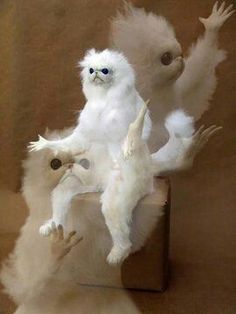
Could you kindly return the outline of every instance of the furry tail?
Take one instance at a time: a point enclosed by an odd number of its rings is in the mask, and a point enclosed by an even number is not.
[[[168,142],[155,153],[151,155],[153,164],[153,171],[154,175],[159,175],[166,172],[181,170],[185,169],[191,166],[188,159],[185,158],[188,148],[183,145],[184,138],[191,138],[194,132],[194,121],[193,117],[186,115],[183,110],[179,109],[172,112],[168,115],[165,121],[165,126],[169,133],[169,138]]]
[[[171,136],[173,135],[181,137],[190,137],[194,132],[194,119],[191,117],[185,114],[184,110],[179,109],[170,113],[167,117],[165,121],[165,126]]]

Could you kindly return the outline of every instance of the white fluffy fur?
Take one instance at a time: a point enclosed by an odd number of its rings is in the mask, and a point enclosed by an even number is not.
[[[102,207],[102,211],[113,241],[113,247],[108,257],[108,262],[113,264],[122,262],[129,254],[132,248],[132,243],[130,237],[131,230],[130,226],[133,210],[141,198],[152,192],[153,176],[159,174],[164,171],[168,171],[186,168],[191,165],[197,152],[196,148],[201,144],[194,135],[193,119],[185,114],[182,110],[178,110],[172,113],[167,117],[165,125],[169,133],[169,142],[157,152],[151,156],[146,143],[142,138],[142,130],[146,111],[143,106],[137,118],[130,126],[120,154],[117,157],[115,165],[106,150],[106,146],[94,143],[90,149],[85,154],[79,155],[81,160],[85,158],[91,163],[89,168],[85,169],[78,164],[78,157],[76,157],[72,167],[66,170],[65,174],[54,189],[52,194],[53,200],[53,217],[40,228],[41,233],[45,235],[51,234],[52,222],[63,225],[68,229],[66,222],[71,202],[75,195],[80,193],[92,191],[104,191],[101,198]]]
[[[224,23],[233,13],[232,6],[225,9],[222,6],[218,8],[216,3],[208,19],[200,19],[206,29],[205,33],[191,49],[188,57],[183,60],[181,48],[175,36],[173,28],[165,18],[151,13],[147,13],[142,9],[136,9],[130,5],[126,6],[125,13],[117,15],[113,20],[111,26],[111,45],[124,53],[134,68],[137,74],[137,83],[138,89],[142,96],[150,98],[150,108],[153,125],[153,130],[149,145],[151,151],[155,151],[168,140],[168,134],[164,126],[165,117],[175,108],[181,107],[190,115],[198,119],[208,107],[208,103],[212,96],[216,86],[215,68],[225,57],[224,51],[218,49],[217,40],[218,31]],[[162,64],[160,61],[161,56],[167,51],[172,53],[173,57],[172,63],[167,66]]]
[[[39,235],[38,229],[44,221],[49,219],[52,211],[51,204],[51,193],[69,168],[70,164],[74,161],[74,156],[67,152],[58,152],[57,157],[62,160],[63,166],[56,171],[51,169],[50,162],[55,156],[55,152],[46,149],[36,153],[30,153],[24,164],[25,174],[23,181],[23,194],[30,211],[26,222],[21,231],[14,250],[2,269],[0,277],[6,291],[16,303],[20,305],[17,313],[31,314],[42,313],[64,313],[63,310],[70,309],[70,313],[84,313],[91,302],[94,296],[92,292],[90,303],[85,301],[87,294],[78,288],[73,302],[65,303],[63,308],[57,304],[61,297],[68,294],[71,284],[80,282],[93,283],[97,281],[104,284],[115,283],[120,284],[120,267],[109,267],[106,261],[107,255],[111,249],[112,245],[109,233],[99,206],[81,206],[81,201],[75,198],[72,204],[71,209],[68,213],[68,229],[77,231],[84,239],[65,259],[59,271],[51,279],[47,288],[42,280],[51,264],[48,238],[44,238]],[[174,145],[168,143],[152,157],[153,170],[157,175],[163,171],[174,170],[186,166],[193,157],[189,154],[189,150],[195,151],[199,144],[196,144],[196,136],[190,136],[176,137],[175,134],[179,132],[178,127],[170,137],[170,141],[174,141]],[[148,208],[144,211],[136,208],[132,215],[130,240],[132,244],[132,252],[139,250],[145,243],[156,225],[158,218],[162,213],[162,207],[166,201],[160,194],[160,203],[154,208]],[[98,188],[102,189],[101,182],[97,182],[97,178],[105,178],[104,174],[110,175],[109,156],[102,147],[99,155],[89,150],[84,157],[90,159],[95,175],[93,179],[94,185],[98,184]],[[127,314],[132,305],[125,296],[117,299],[118,304],[114,303],[106,303],[100,313],[113,313],[112,305],[115,313],[125,312],[127,306]],[[52,139],[70,135],[71,130],[60,132],[54,132],[46,136]],[[124,154],[132,153],[132,145],[124,145]],[[178,116],[182,118],[182,124],[189,123],[188,117],[178,112]],[[104,192],[104,211],[110,200]],[[120,308],[123,297],[129,303]],[[145,155],[149,159],[149,155],[145,153],[146,148],[141,146]],[[205,136],[200,137],[200,143],[204,143]],[[94,300],[104,300],[97,296]],[[150,160],[147,160],[147,165],[150,166]],[[117,185],[122,192],[122,186]],[[190,129],[186,128],[188,135]],[[144,192],[145,187],[140,186]],[[117,204],[111,199],[112,204]],[[125,176],[125,180],[130,179]],[[171,124],[174,128],[175,123]]]
[[[127,61],[123,54],[107,49],[99,53],[91,48],[87,53],[84,59],[80,64],[83,68],[81,73],[83,86],[83,91],[87,100],[86,104],[79,117],[78,124],[71,136],[59,141],[46,141],[41,138],[40,142],[32,142],[31,149],[38,150],[42,148],[65,149],[69,149],[77,153],[88,149],[92,143],[96,142],[105,143],[113,157],[119,154],[121,145],[127,133],[130,123],[134,121],[144,102],[135,89],[135,76],[132,68]],[[151,121],[147,112],[145,119],[143,135],[144,140],[148,138],[151,130]],[[100,71],[105,68],[109,70],[109,74],[104,74]],[[91,67],[95,71],[91,74],[89,71]]]
[[[144,105],[136,119],[130,126],[122,149],[117,157],[115,165],[113,164],[109,155],[106,150],[106,146],[94,143],[88,152],[86,157],[90,164],[89,168],[85,169],[75,161],[71,167],[66,170],[65,174],[54,189],[52,195],[53,217],[40,228],[40,233],[46,235],[50,234],[52,227],[52,223],[60,224],[66,227],[68,212],[72,199],[76,194],[80,194],[84,191],[91,192],[100,190],[104,192],[101,198],[102,206],[102,210],[113,241],[113,247],[108,257],[108,261],[113,264],[119,263],[130,254],[132,244],[130,238],[130,226],[133,210],[141,198],[152,192],[153,172],[151,157],[146,143],[142,138],[143,125],[147,109]],[[82,160],[85,156],[79,155]]]
[[[38,142],[32,144],[33,149],[48,148],[52,148],[56,151],[66,149],[75,152],[80,152],[81,157],[81,150],[86,150],[99,144],[103,144],[107,148],[110,155],[115,163],[121,152],[121,146],[127,133],[130,123],[134,121],[138,114],[144,103],[135,88],[135,78],[133,69],[122,54],[111,50],[105,50],[101,52],[97,52],[93,49],[88,51],[84,59],[80,64],[83,68],[81,73],[83,85],[83,91],[87,100],[86,104],[80,115],[78,125],[70,136],[62,140],[54,141],[48,141],[42,138]],[[72,176],[65,178],[63,182],[56,187],[52,194],[53,208],[53,221],[57,224],[61,224],[65,226],[67,213],[70,202],[76,194],[81,193],[80,182],[83,178],[90,177],[92,172],[94,178],[95,174],[92,168],[86,170],[75,163],[73,167],[73,172],[77,172],[78,176]],[[151,125],[151,120],[146,112],[144,127],[142,133],[145,140],[149,136]],[[51,219],[45,225],[40,228],[40,233],[48,235],[50,232]],[[119,197],[122,197],[122,205],[125,201],[130,202],[128,196],[125,198],[121,192]],[[130,188],[135,190],[134,183],[130,181]],[[87,192],[96,191],[96,188],[88,188]],[[124,186],[128,187],[128,181]],[[131,207],[130,203],[127,207]],[[72,170],[71,168],[67,172]]]
[[[44,235],[49,235],[51,231],[53,221],[57,225],[62,224],[68,231],[67,218],[72,200],[77,194],[89,192],[104,191],[101,198],[102,206],[102,210],[113,241],[113,247],[108,257],[110,263],[118,263],[128,256],[131,250],[132,244],[130,238],[130,224],[133,210],[142,197],[152,192],[152,187],[153,175],[157,175],[164,171],[168,171],[186,168],[191,165],[197,151],[192,149],[196,147],[193,135],[194,130],[193,123],[193,119],[185,114],[182,110],[178,110],[170,114],[166,120],[166,127],[169,133],[169,142],[157,152],[151,156],[145,142],[142,138],[143,121],[146,111],[142,109],[138,117],[130,126],[121,153],[117,157],[115,165],[107,151],[105,145],[94,143],[86,153],[74,157],[73,165],[65,169],[65,173],[59,181],[52,193],[52,198],[53,216],[40,227],[40,233]],[[85,158],[88,160],[90,165],[89,169],[85,169],[78,163]],[[193,150],[193,153],[188,153]]]
[[[47,241],[49,247],[44,247],[34,236],[33,232],[28,232],[25,228],[17,242],[14,252],[10,259],[10,265],[5,266],[1,272],[1,279],[6,285],[8,292],[15,301],[18,306],[15,314],[60,314],[71,313],[69,314],[99,313],[108,314],[131,313],[135,314],[140,313],[132,301],[124,290],[118,289],[117,290],[104,288],[89,287],[78,285],[75,279],[73,281],[68,278],[60,279],[60,274],[63,264],[70,255],[70,250],[76,246],[80,240],[76,238],[74,232],[65,237],[62,232],[58,230],[54,229],[51,239]],[[35,247],[34,256],[31,256],[31,250],[26,244],[27,236],[30,245]],[[40,250],[38,256],[36,250]],[[22,269],[16,269],[19,265]],[[18,247],[21,251],[16,251]],[[67,262],[67,267],[71,266]],[[27,255],[28,261],[24,256]],[[42,256],[39,255],[43,252]],[[29,239],[33,236],[33,239]]]
[[[192,166],[194,159],[198,153],[212,136],[222,128],[214,125],[204,129],[204,125],[200,127],[197,132],[194,133],[194,122],[193,118],[187,115],[184,111],[179,109],[170,113],[167,117],[165,121],[165,126],[168,132],[169,138],[166,144],[162,147],[155,153],[152,154],[152,162],[154,169],[154,173],[158,174],[173,171],[177,171],[190,168]]]
[[[64,175],[72,161],[74,157],[68,152],[58,152],[57,157],[63,161],[63,166],[56,171],[51,169],[50,162],[56,156],[53,151],[47,149],[37,152],[31,152],[24,163],[25,175],[23,181],[23,194],[30,211],[26,222],[21,231],[13,252],[1,272],[1,280],[5,287],[6,292],[12,297],[17,304],[21,304],[21,309],[25,307],[22,304],[38,293],[35,289],[42,276],[46,271],[50,262],[49,240],[39,235],[38,230],[45,220],[49,219],[52,211],[51,202],[51,193]],[[70,284],[68,281],[84,283],[92,283],[96,282],[107,284],[111,283],[120,285],[120,267],[111,267],[106,263],[106,258],[112,246],[111,238],[99,205],[95,207],[92,203],[85,207],[81,205],[81,200],[76,198],[72,203],[71,209],[68,213],[68,230],[75,230],[83,237],[83,241],[65,258],[59,272],[55,274],[52,286],[46,289],[43,295],[46,299],[45,306],[52,302],[52,313],[54,313],[54,299],[48,299],[47,295],[59,294],[58,299],[63,294]],[[147,208],[145,212],[136,207],[132,218],[130,239],[132,243],[132,252],[140,249],[145,243],[156,225],[158,218],[162,213],[162,207],[166,201],[160,194],[160,203],[154,208]],[[104,159],[100,158],[91,161],[97,165],[100,172],[101,167],[108,167],[103,173],[107,173],[109,169],[107,161],[108,155],[104,153]],[[34,307],[30,313],[36,313],[41,309],[31,300]],[[82,299],[79,294],[75,297],[82,301],[80,307],[76,302],[78,312],[83,304],[84,293]],[[111,308],[103,306],[104,313],[113,313]],[[54,132],[50,138],[58,138],[61,134]],[[85,157],[89,159],[92,154]],[[63,134],[68,135],[68,131]]]
[[[111,251],[108,256],[108,261],[112,264],[121,262],[128,256],[132,248],[132,243],[130,237],[131,231],[130,226],[132,219],[134,209],[141,198],[153,192],[153,173],[151,156],[146,143],[141,137],[146,109],[142,108],[136,120],[130,125],[128,133],[123,146],[121,154],[117,160],[117,168],[112,171],[106,188],[101,198],[102,204],[102,211],[104,215],[106,223],[111,234],[113,242],[113,246]]]
[[[165,126],[171,136],[173,134],[183,137],[191,137],[194,132],[194,126],[193,124],[194,122],[192,117],[186,115],[183,110],[176,110],[168,115],[165,122]]]
[[[158,174],[163,171],[185,168],[192,163],[195,154],[193,153],[189,156],[189,151],[195,144],[191,137],[193,132],[193,119],[187,116],[180,110],[166,120],[166,126],[169,136],[169,141],[161,150],[152,156],[153,164],[149,153],[144,150],[137,155],[134,163],[124,167],[120,159],[121,145],[127,133],[129,125],[136,117],[143,103],[134,86],[134,72],[122,54],[108,50],[97,53],[93,48],[86,55],[84,59],[80,64],[83,68],[81,73],[83,82],[83,90],[88,100],[80,116],[78,125],[74,130],[71,135],[62,140],[48,141],[42,138],[39,142],[32,143],[32,148],[36,150],[48,147],[57,150],[69,150],[74,153],[80,151],[79,157],[83,158],[86,153],[92,166],[87,170],[82,168],[79,164],[73,163],[73,167],[69,168],[66,173],[66,177],[57,185],[52,193],[52,199],[53,217],[40,228],[40,234],[46,235],[50,234],[52,221],[65,227],[67,216],[71,202],[76,194],[94,191],[104,191],[102,210],[113,239],[114,247],[108,259],[111,262],[120,262],[128,255],[131,245],[129,237],[129,223],[132,211],[140,198],[148,193],[149,185],[146,181],[150,179],[149,168],[153,167],[153,173]],[[115,189],[117,172],[112,170],[112,161],[116,165],[119,158],[118,168],[123,168],[123,179]],[[151,122],[148,115],[146,113],[142,136],[145,140],[149,134]],[[119,218],[119,223],[125,225],[121,228],[117,228],[118,222],[110,223],[115,217]],[[100,71],[106,67],[109,71],[105,74]],[[112,211],[114,217],[108,221],[107,216],[111,216]],[[96,157],[102,160],[94,162]],[[82,154],[80,149],[87,149]],[[97,75],[102,78],[96,79]],[[188,145],[182,144],[187,141]]]

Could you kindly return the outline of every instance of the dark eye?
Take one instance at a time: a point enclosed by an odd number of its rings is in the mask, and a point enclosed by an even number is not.
[[[104,68],[101,70],[103,74],[107,75],[109,72],[110,71],[106,68]]]
[[[56,158],[54,159],[52,159],[50,165],[53,170],[55,170],[59,169],[62,165],[62,164],[61,160],[60,160]]]
[[[88,169],[89,169],[90,165],[90,163],[88,159],[81,159],[79,162],[79,163],[83,168]]]
[[[173,57],[171,53],[169,52],[164,53],[161,57],[161,63],[164,65],[168,65],[172,63],[173,59]]]
[[[92,74],[94,71],[94,69],[92,68],[89,69],[90,74]]]

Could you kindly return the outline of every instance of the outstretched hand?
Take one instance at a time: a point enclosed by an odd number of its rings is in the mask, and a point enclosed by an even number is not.
[[[186,168],[192,165],[194,159],[197,154],[204,146],[212,136],[220,130],[222,129],[222,126],[218,127],[214,125],[210,126],[206,130],[203,124],[195,133],[192,137],[188,138],[184,138],[180,139],[182,142],[182,148],[183,146],[182,153],[180,156],[179,163],[182,164],[182,168]]]
[[[80,237],[80,238],[76,236],[76,231],[73,231],[69,233],[65,238],[64,233],[64,231],[62,225],[60,225],[57,227],[55,223],[52,223],[52,230],[50,234],[51,247],[51,251],[52,255],[57,259],[55,260],[60,260],[70,252],[72,248],[76,246],[82,239],[82,237]]]
[[[38,141],[33,141],[29,143],[28,147],[27,147],[30,152],[37,151],[47,148],[51,148],[51,146],[50,141],[47,140],[43,137],[39,135],[38,136]]]
[[[218,0],[214,5],[210,16],[208,18],[204,18],[200,17],[199,20],[203,23],[206,30],[214,31],[218,31],[220,28],[225,22],[235,11],[236,10],[232,10],[233,8],[233,4],[229,5],[226,9],[225,6],[225,2],[223,2],[218,8]]]

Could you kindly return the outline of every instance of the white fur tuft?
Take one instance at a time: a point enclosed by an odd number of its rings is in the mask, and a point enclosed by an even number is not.
[[[165,121],[165,126],[171,135],[172,134],[178,135],[182,137],[190,137],[194,132],[194,121],[193,117],[188,116],[183,110],[179,109],[170,113],[167,117]]]

